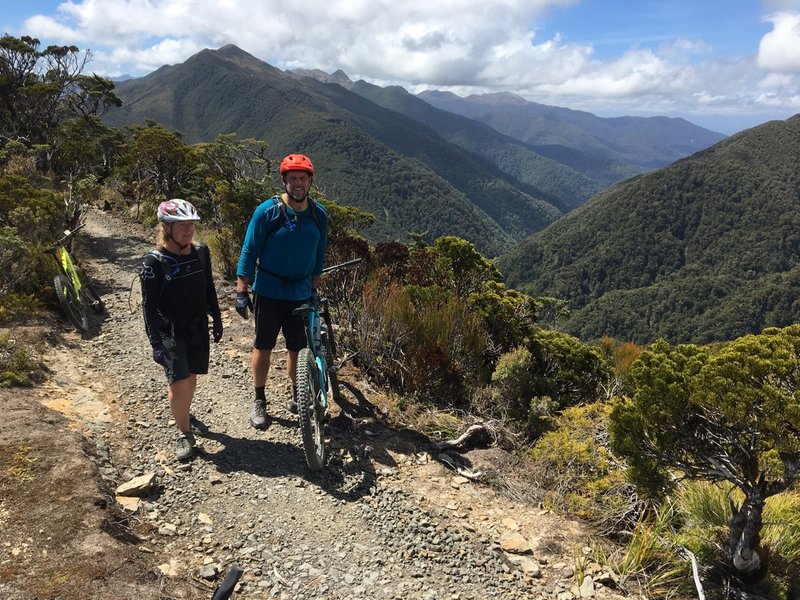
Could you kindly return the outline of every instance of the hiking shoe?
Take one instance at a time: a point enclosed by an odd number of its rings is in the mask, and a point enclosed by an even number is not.
[[[194,415],[190,414],[190,432],[196,435],[205,435],[209,433],[209,429],[207,425],[195,417]]]
[[[176,455],[177,460],[182,461],[188,460],[193,456],[195,443],[194,435],[190,432],[180,433],[176,439],[175,443]]]
[[[266,399],[255,399],[251,406],[249,421],[252,427],[259,429],[266,429],[267,425],[266,403]]]
[[[289,402],[288,409],[293,414],[298,414],[297,390],[295,385],[292,390],[292,396]]]

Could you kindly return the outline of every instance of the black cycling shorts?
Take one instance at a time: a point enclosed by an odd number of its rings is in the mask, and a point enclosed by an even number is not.
[[[302,317],[291,313],[295,309],[308,301],[295,301],[272,299],[255,294],[254,301],[255,334],[254,348],[261,350],[273,350],[276,344],[278,333],[282,331],[285,341],[287,350],[297,352],[306,346],[306,339],[304,325]]]
[[[208,374],[210,347],[207,318],[193,320],[186,329],[180,327],[177,332],[173,326],[172,336],[161,338],[169,356],[164,369],[169,383],[188,378],[192,374]]]

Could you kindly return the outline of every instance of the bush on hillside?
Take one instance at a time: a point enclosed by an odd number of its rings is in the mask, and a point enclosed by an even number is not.
[[[356,326],[356,342],[360,348],[359,363],[372,377],[420,400],[442,407],[466,404],[471,391],[479,384],[482,373],[482,360],[486,339],[480,323],[464,304],[447,292],[432,286],[403,286],[390,280],[386,270],[380,269],[370,275],[364,287],[362,312]]]
[[[626,482],[624,461],[610,450],[607,429],[612,404],[604,402],[595,402],[584,406],[570,407],[551,419],[551,431],[543,434],[530,451],[531,465],[531,477],[541,489],[544,502],[560,513],[584,519],[594,525],[605,535],[618,534],[632,529],[643,508],[632,486]]]
[[[34,188],[25,176],[18,175],[0,176],[0,319],[7,320],[24,314],[50,296],[52,276],[56,268],[55,263],[44,251],[56,238],[63,225],[63,204],[59,195],[46,189]]]
[[[606,378],[607,367],[598,349],[561,332],[536,328],[524,346],[501,356],[492,376],[493,394],[497,409],[511,427],[524,432],[528,439],[534,440],[548,428],[548,419],[568,407],[591,402],[598,398],[601,384]]]

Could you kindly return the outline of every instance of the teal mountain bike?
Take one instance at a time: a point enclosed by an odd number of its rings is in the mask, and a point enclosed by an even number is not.
[[[297,368],[297,398],[299,422],[304,453],[306,461],[311,471],[319,471],[324,467],[326,458],[324,430],[330,398],[340,404],[341,396],[337,373],[338,368],[334,363],[336,349],[329,308],[329,298],[314,296],[311,302],[295,309],[294,313],[302,316],[304,320],[307,344],[298,354]],[[323,274],[356,265],[362,259],[355,259],[323,269]]]

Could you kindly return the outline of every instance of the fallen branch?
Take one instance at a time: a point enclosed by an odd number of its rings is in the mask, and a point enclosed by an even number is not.
[[[443,463],[454,470],[461,476],[474,481],[479,479],[483,475],[482,471],[473,472],[457,465],[449,455],[442,453],[438,455],[438,459]]]
[[[434,447],[438,450],[457,448],[463,447],[467,442],[480,435],[488,435],[491,440],[493,438],[491,430],[482,423],[472,425],[463,433],[457,438],[449,440],[443,440],[434,443]]]
[[[705,600],[704,592],[702,587],[702,583],[700,579],[698,566],[697,561],[695,555],[691,551],[686,548],[682,548],[683,553],[690,559],[692,566],[693,577],[695,585],[698,595],[698,600]]]

